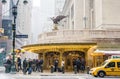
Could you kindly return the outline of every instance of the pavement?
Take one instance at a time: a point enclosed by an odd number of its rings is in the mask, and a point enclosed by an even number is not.
[[[107,76],[104,78],[98,78],[100,77],[97,78],[85,73],[80,73],[74,74],[74,72],[65,72],[64,74],[59,72],[50,73],[50,71],[46,70],[45,69],[43,73],[39,72],[33,72],[33,73],[29,75],[27,74],[25,75],[21,72],[23,71],[17,72],[15,73],[17,74],[9,73],[5,73],[4,71],[4,67],[0,67],[0,79],[120,79],[120,76],[109,76],[111,77]]]
[[[17,74],[9,73],[5,73],[5,68],[4,67],[0,67],[0,79],[80,79],[78,78],[83,79],[85,78],[80,78],[80,74],[74,74],[74,72],[65,72],[64,74],[60,72],[56,72],[52,73],[50,71],[46,70],[45,69],[43,73],[39,72],[32,72],[32,74],[28,75],[29,74],[24,75],[22,71],[18,72],[15,73]],[[81,75],[86,75],[83,73],[81,73]]]
[[[0,72],[4,72],[5,71],[5,67],[0,67]]]

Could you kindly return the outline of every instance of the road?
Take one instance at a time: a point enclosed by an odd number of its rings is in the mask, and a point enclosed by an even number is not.
[[[55,75],[30,75],[16,74],[10,74],[0,73],[0,79],[120,79],[120,75],[119,77],[111,76],[113,77],[108,77],[108,76],[104,78],[98,78],[100,77],[96,78],[92,76],[87,74],[75,75],[68,74],[66,75],[67,74]]]

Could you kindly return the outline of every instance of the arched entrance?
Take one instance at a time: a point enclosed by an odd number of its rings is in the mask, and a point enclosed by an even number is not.
[[[32,52],[37,53],[39,54],[39,58],[42,57],[43,57],[44,61],[44,69],[48,69],[52,66],[50,65],[53,65],[54,60],[56,57],[59,61],[59,67],[61,67],[61,62],[63,58],[65,61],[65,66],[66,70],[72,70],[73,68],[73,67],[72,63],[73,59],[79,58],[80,60],[81,58],[85,59],[86,63],[87,66],[91,66],[92,63],[90,61],[93,59],[89,56],[91,56],[90,53],[92,52],[91,49],[92,47],[96,46],[96,43],[52,43],[50,44],[40,44],[30,45],[22,47],[23,49],[24,47],[24,50]],[[41,56],[40,54],[41,52]]]
[[[51,66],[54,65],[54,60],[56,59],[60,60],[60,53],[58,52],[47,52],[45,55],[45,67],[46,69],[50,69]]]
[[[64,52],[63,57],[64,60],[65,58],[65,66],[66,70],[71,71],[73,68],[73,60],[76,60],[78,57],[80,60],[83,59],[85,60],[85,53],[80,51],[66,51],[68,52]]]

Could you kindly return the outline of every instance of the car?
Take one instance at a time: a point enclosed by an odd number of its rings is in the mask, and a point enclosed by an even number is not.
[[[120,59],[109,59],[105,61],[101,64],[101,66],[90,69],[89,74],[94,75],[92,76],[97,77],[100,76],[98,77],[111,76],[120,76]]]

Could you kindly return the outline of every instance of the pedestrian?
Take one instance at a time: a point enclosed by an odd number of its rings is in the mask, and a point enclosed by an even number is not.
[[[26,58],[23,60],[23,74],[26,74],[28,65]]]
[[[28,74],[31,74],[32,72],[32,62],[30,58],[28,61]]]
[[[18,64],[18,73],[20,69],[21,70],[22,70],[21,63],[21,58],[19,56],[17,60]]]
[[[62,59],[61,64],[61,69],[62,73],[64,73],[64,69],[65,63],[64,59]]]
[[[85,70],[85,65],[86,63],[84,58],[82,58],[81,61],[81,72],[84,72]]]
[[[74,57],[72,62],[73,66],[73,72],[76,65],[76,59]]]
[[[36,71],[40,72],[39,71],[39,61],[40,60],[36,59]]]
[[[32,68],[35,73],[36,69],[36,60],[34,58],[33,60],[32,63],[33,61]]]
[[[40,60],[40,71],[43,72],[43,62],[44,62],[42,57]]]
[[[78,57],[76,61],[77,71],[79,74],[79,71],[81,64],[80,58]]]
[[[58,64],[59,62],[57,58],[55,58],[54,63],[55,71],[54,69],[55,73],[58,69]]]
[[[12,62],[10,58],[8,58],[4,64],[5,68],[5,73],[10,73],[11,71]]]

